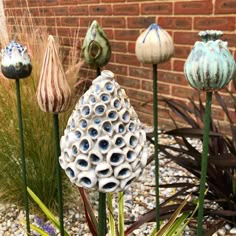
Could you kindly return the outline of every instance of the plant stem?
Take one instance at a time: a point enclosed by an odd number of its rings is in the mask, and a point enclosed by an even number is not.
[[[109,232],[111,236],[115,236],[115,225],[114,214],[112,201],[113,197],[113,193],[108,193],[107,196],[108,207],[109,211],[108,210],[109,214],[109,218],[108,216],[109,220],[110,230]]]
[[[99,203],[98,220],[98,235],[101,236],[105,236],[106,234],[106,193],[99,192]],[[97,67],[96,72],[96,76],[99,76],[101,73],[100,67]]]
[[[212,93],[213,92],[207,92],[206,95],[206,105],[204,119],[204,125],[203,144],[203,148],[201,160],[201,170],[200,189],[199,200],[198,219],[197,234],[198,236],[202,236],[203,234],[203,220],[204,202],[205,188],[207,172],[208,156],[209,135],[210,130],[211,114]]]
[[[119,209],[119,236],[124,236],[124,192],[120,192],[118,193],[118,197],[119,205],[118,203]]]
[[[155,182],[156,206],[156,227],[158,231],[160,228],[160,216],[159,203],[160,205],[159,198],[159,168],[158,149],[158,100],[157,81],[157,64],[154,64],[153,67],[153,116],[154,136],[154,148],[155,168]]]
[[[29,211],[28,195],[27,190],[27,183],[26,164],[25,157],[24,144],[23,125],[22,115],[21,104],[20,85],[20,80],[18,79],[16,79],[16,92],[17,104],[18,122],[19,132],[20,150],[21,159],[22,171],[23,189],[24,200],[24,204],[26,219],[26,226],[28,235],[30,235],[30,230]]]
[[[62,182],[61,171],[59,163],[60,149],[59,129],[59,123],[58,114],[54,112],[53,117],[54,130],[55,146],[55,155],[56,167],[57,179],[58,197],[59,216],[60,226],[60,235],[63,236],[64,236],[64,228],[63,209],[63,197],[62,186]]]

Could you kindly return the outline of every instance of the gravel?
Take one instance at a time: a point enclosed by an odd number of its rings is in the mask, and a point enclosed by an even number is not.
[[[141,178],[131,184],[125,195],[125,216],[126,228],[132,222],[138,219],[139,216],[154,208],[155,206],[155,169],[153,161],[151,164],[147,166]],[[0,236],[21,236],[26,235],[24,220],[24,211],[19,209],[16,205],[0,205]],[[85,217],[83,213],[81,201],[77,204],[73,204],[64,209],[64,215],[65,227],[70,234],[74,236],[80,235],[87,236],[91,234],[86,223]],[[183,176],[181,182],[188,182],[192,179],[187,177],[191,176],[183,169],[172,162],[163,158],[160,153],[160,184],[171,183],[176,183],[178,176]],[[134,231],[131,235],[136,235],[143,236],[150,235],[150,233],[155,226],[154,223],[147,223]],[[236,228],[232,228],[228,224],[213,235],[215,236],[226,235],[236,235]],[[175,193],[177,189],[164,189],[160,188],[160,203]],[[98,193],[90,190],[90,199],[95,209],[95,213],[97,212],[98,204]],[[174,144],[174,140],[170,137],[160,133],[160,138],[159,142],[163,144]],[[185,235],[196,235],[195,231],[191,228],[187,227]],[[114,202],[114,213],[117,223],[117,194]],[[38,217],[30,214],[30,221],[36,223]],[[199,142],[193,140],[199,147]],[[34,233],[31,235],[39,235]],[[49,222],[45,222],[47,225]],[[56,235],[59,235],[58,231]]]

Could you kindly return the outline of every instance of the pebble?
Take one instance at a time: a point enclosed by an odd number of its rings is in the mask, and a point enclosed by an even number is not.
[[[132,183],[126,192],[124,200],[125,200],[125,222],[127,228],[131,223],[137,220],[141,214],[143,214],[155,207],[155,169],[154,162],[146,167],[140,179]],[[21,236],[25,235],[24,215],[24,211],[19,209],[14,205],[6,205],[0,204],[0,236]],[[87,225],[81,204],[74,203],[64,209],[64,215],[65,229],[73,236],[92,236]],[[183,176],[181,182],[190,182],[189,178],[184,178],[189,176],[190,174],[183,169],[167,159],[163,158],[163,155],[160,154],[160,184],[173,183],[177,181],[178,176]],[[133,235],[146,236],[150,234],[155,226],[155,223],[145,223],[138,229],[134,230]],[[162,202],[176,192],[176,189],[167,188],[169,189],[160,188],[160,196],[161,194],[160,202]],[[226,234],[226,232],[236,236],[236,228],[232,228],[228,223],[224,228],[220,229],[215,235],[221,236]],[[98,193],[93,191],[88,191],[90,199],[96,214],[98,207]],[[166,135],[159,131],[159,143],[166,144],[174,144],[174,139]],[[117,208],[118,196],[114,193],[115,200],[113,200],[114,204],[114,216],[116,221],[118,221],[118,212]],[[196,232],[191,227],[187,227],[184,236],[196,235]],[[31,214],[30,219],[32,223],[34,220],[35,216]],[[199,143],[196,141],[194,145],[198,146],[200,151]],[[33,233],[31,234],[35,236],[39,234]],[[149,149],[153,151],[153,146]]]

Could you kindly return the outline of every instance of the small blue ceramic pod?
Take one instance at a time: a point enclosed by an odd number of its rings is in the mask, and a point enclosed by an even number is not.
[[[124,179],[120,181],[120,188],[124,190],[126,190],[129,186],[130,184],[136,177],[134,173],[132,173],[129,177]]]
[[[103,178],[99,179],[98,191],[99,190],[101,192],[109,193],[110,192],[114,192],[118,187],[120,183],[115,177],[111,176],[112,177]]]
[[[101,136],[103,137],[99,137],[97,141],[97,148],[100,152],[100,153],[104,154],[108,153],[108,152],[111,148],[111,140],[109,136]]]
[[[110,166],[107,162],[103,161],[103,162],[98,163],[95,169],[95,173],[97,177],[101,178],[110,177],[113,173],[113,171],[111,165]]]
[[[99,163],[103,161],[103,154],[98,151],[97,149],[94,149],[90,151],[88,156],[90,160],[90,161],[93,165],[97,165]]]
[[[115,167],[114,170],[114,175],[117,179],[121,179],[120,180],[129,178],[132,174],[132,169],[130,165],[126,162],[125,162],[121,164],[120,165]]]
[[[131,162],[135,161],[137,158],[137,152],[133,149],[129,147],[125,147],[123,150],[125,154],[125,157],[126,161]]]
[[[126,145],[123,135],[119,134],[116,134],[113,138],[113,144],[115,147],[122,148]]]
[[[75,184],[80,187],[82,186],[86,188],[92,188],[96,185],[98,180],[95,174],[95,173],[94,169],[89,169],[91,170],[81,172],[79,173],[76,181]]]
[[[119,148],[114,148],[110,150],[107,154],[107,161],[110,165],[115,166],[117,166],[121,164],[125,160],[125,156],[123,151]]]
[[[90,169],[91,167],[90,159],[89,159],[87,155],[81,154],[80,154],[76,157],[75,161],[75,165],[78,170],[82,171],[86,171]]]
[[[88,153],[93,146],[93,141],[87,136],[88,137],[84,136],[83,136],[79,142],[79,151],[82,153]]]
[[[108,111],[107,109],[106,115],[107,119],[112,122],[116,121],[118,118],[118,112],[114,109],[109,109]]]
[[[97,103],[94,108],[94,112],[96,116],[103,116],[107,109],[106,105],[102,103]]]
[[[116,97],[111,100],[111,104],[112,108],[117,109],[115,110],[120,110],[121,108],[121,102],[119,98],[117,97]]]
[[[90,138],[94,140],[97,139],[100,134],[100,129],[98,129],[97,125],[93,125],[95,124],[91,125],[88,127],[88,134]]]
[[[80,112],[83,117],[85,118],[89,118],[91,116],[92,112],[92,108],[90,104],[86,104],[84,105],[80,108]]]
[[[107,133],[107,135],[112,136],[113,132],[113,126],[111,122],[111,121],[108,120],[104,120],[101,125],[103,133],[106,135]]]
[[[138,139],[133,133],[130,132],[126,134],[124,138],[126,143],[129,147],[135,148],[137,145],[139,140]]]
[[[130,120],[130,114],[128,109],[124,108],[122,109],[118,112],[120,119],[123,123],[128,123]]]
[[[77,179],[78,173],[78,171],[76,167],[75,168],[75,164],[76,163],[72,162],[67,165],[65,170],[66,174],[69,178],[72,183],[75,183]]]

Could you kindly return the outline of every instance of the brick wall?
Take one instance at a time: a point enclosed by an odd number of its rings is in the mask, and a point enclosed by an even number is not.
[[[199,31],[207,29],[216,29],[224,31],[224,35],[222,39],[228,41],[230,48],[235,57],[236,35],[236,1],[234,0],[165,0],[96,0],[28,0],[28,5],[31,13],[38,24],[47,25],[50,32],[55,32],[55,26],[61,38],[65,48],[70,46],[70,42],[69,38],[79,27],[81,39],[83,38],[90,23],[95,19],[99,22],[109,37],[112,47],[112,57],[110,63],[106,67],[114,72],[119,83],[126,89],[132,103],[138,112],[142,120],[151,123],[152,121],[152,70],[151,66],[142,65],[136,58],[134,50],[135,46],[135,41],[141,32],[148,27],[151,23],[156,22],[163,28],[167,30],[172,36],[175,44],[175,52],[173,57],[169,62],[158,65],[159,95],[174,98],[187,103],[187,98],[193,96],[197,96],[197,94],[187,83],[183,74],[183,65],[195,41],[200,40],[197,35]],[[6,15],[18,15],[20,18],[21,10],[26,8],[25,0],[4,0]],[[164,104],[159,102],[159,117],[161,125],[170,125],[170,121],[167,110]],[[222,125],[226,119],[221,109],[215,104],[213,111],[214,117],[221,120]],[[228,107],[233,108],[233,104],[229,96],[223,92],[227,100]],[[232,82],[229,86],[230,90],[233,91]],[[235,114],[232,109],[232,114]]]

